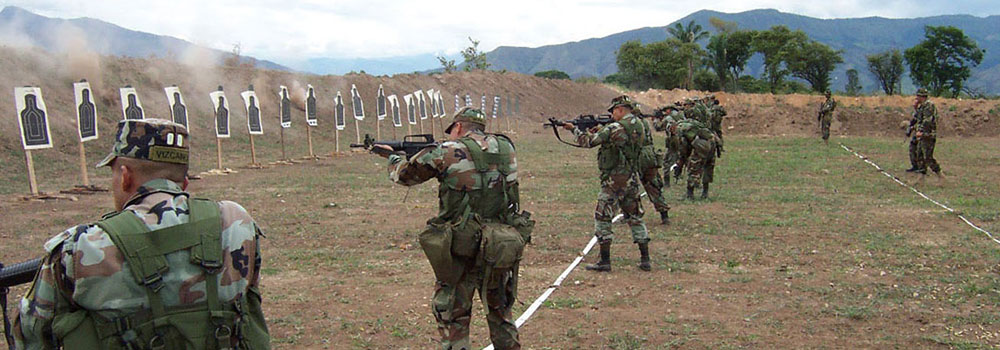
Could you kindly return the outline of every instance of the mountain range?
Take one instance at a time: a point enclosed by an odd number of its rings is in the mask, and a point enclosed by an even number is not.
[[[843,90],[846,83],[846,69],[858,69],[862,85],[869,91],[876,88],[874,77],[868,72],[866,55],[893,49],[904,50],[915,45],[924,38],[924,26],[956,26],[977,42],[980,48],[986,50],[982,63],[974,69],[968,85],[993,94],[1000,92],[1000,16],[978,17],[967,15],[952,15],[907,19],[892,19],[877,17],[838,19],[819,19],[767,9],[735,13],[726,13],[704,10],[693,13],[675,22],[686,24],[693,21],[710,32],[715,32],[709,21],[713,17],[738,24],[739,29],[764,30],[776,25],[784,25],[793,30],[802,30],[811,38],[828,45],[837,50],[843,50],[844,63],[839,65],[831,76],[833,89]],[[615,63],[616,51],[625,41],[636,40],[646,43],[664,40],[668,37],[667,29],[672,24],[662,27],[647,27],[619,33],[600,38],[534,48],[502,46],[486,54],[492,69],[503,69],[527,74],[554,69],[564,71],[574,78],[589,76],[603,77],[618,71]],[[763,60],[758,55],[748,63],[746,72],[759,77]],[[904,73],[904,90],[912,90],[912,85]],[[700,44],[705,45],[708,40],[703,40]]]

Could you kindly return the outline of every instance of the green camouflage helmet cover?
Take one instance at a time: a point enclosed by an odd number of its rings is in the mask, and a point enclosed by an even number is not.
[[[927,97],[928,95],[928,90],[924,88],[919,88],[916,93],[917,96],[922,97]]]
[[[473,108],[466,106],[455,112],[453,120],[449,126],[445,129],[445,133],[450,133],[451,128],[453,127],[456,122],[468,122],[482,125],[485,129],[486,125],[486,116],[481,110]]]
[[[636,106],[635,104],[628,95],[622,95],[612,99],[612,100],[607,110],[609,113],[612,112],[615,107],[621,106],[625,106],[635,110]]]
[[[123,120],[118,123],[118,130],[111,151],[102,161],[98,163],[97,167],[109,166],[116,157],[125,157],[156,162],[179,164],[188,164],[189,158],[188,133],[185,127],[174,122],[160,119],[145,119],[143,120]]]

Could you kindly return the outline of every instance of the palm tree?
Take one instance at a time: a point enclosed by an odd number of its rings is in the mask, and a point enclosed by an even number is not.
[[[709,37],[709,32],[702,29],[702,26],[695,24],[694,19],[688,22],[687,26],[682,25],[680,22],[675,23],[673,27],[668,27],[667,32],[682,44],[696,43],[696,42]],[[691,57],[688,61],[687,68],[688,69],[687,80],[684,87],[690,89],[693,81],[693,73],[695,57]]]
[[[694,20],[690,20],[686,27],[680,23],[675,23],[673,27],[668,27],[667,30],[669,34],[683,43],[694,43],[709,37],[709,32],[704,30],[701,25],[695,24]]]

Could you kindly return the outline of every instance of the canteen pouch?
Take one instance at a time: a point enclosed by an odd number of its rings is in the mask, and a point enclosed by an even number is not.
[[[453,226],[449,223],[440,223],[430,220],[422,233],[419,234],[418,241],[430,264],[437,280],[450,285],[457,283],[463,273],[463,269],[459,263],[455,261],[452,254]]]

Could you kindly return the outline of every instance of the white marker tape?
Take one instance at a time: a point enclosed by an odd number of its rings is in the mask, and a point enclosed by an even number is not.
[[[584,258],[597,243],[597,236],[594,236],[588,243],[578,256],[574,260],[560,275],[551,286],[542,293],[515,321],[515,327],[519,328],[539,309],[542,304],[561,284],[568,275],[581,263]],[[613,218],[612,223],[620,221],[625,215],[619,214]],[[493,350],[494,346],[490,344],[482,350]],[[640,198],[647,195],[645,192],[640,195]]]
[[[868,159],[868,157],[860,154],[842,143],[841,147],[847,151],[852,153],[862,160],[875,168],[884,175],[904,187],[909,189],[925,199],[950,212],[955,214],[969,226],[987,235],[990,239],[999,244],[1000,244],[1000,240],[996,238],[989,232],[974,224],[963,215],[958,213],[953,209],[931,198],[907,184],[895,176],[891,174],[875,163]]]

